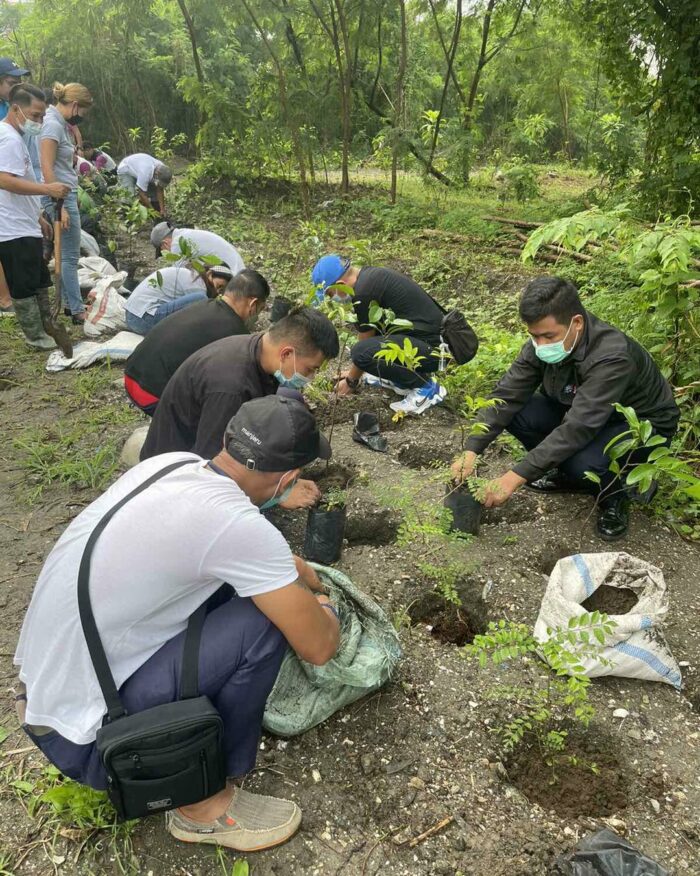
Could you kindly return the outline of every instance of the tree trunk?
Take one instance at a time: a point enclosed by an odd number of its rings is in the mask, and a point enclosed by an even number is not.
[[[399,0],[401,29],[399,62],[397,74],[394,123],[394,136],[392,146],[392,156],[390,202],[395,205],[397,194],[397,174],[400,140],[400,134],[405,126],[404,110],[405,98],[405,78],[407,63],[407,34],[405,0]]]
[[[450,81],[453,75],[453,70],[454,62],[458,46],[462,20],[462,0],[457,0],[455,24],[452,40],[447,60],[447,70],[441,96],[439,109],[434,128],[429,158],[429,160],[432,164],[439,136],[439,131]]]
[[[180,9],[186,26],[191,44],[193,60],[197,77],[200,84],[204,84],[205,81],[200,59],[196,35],[192,18],[186,5],[185,0],[177,0]]]

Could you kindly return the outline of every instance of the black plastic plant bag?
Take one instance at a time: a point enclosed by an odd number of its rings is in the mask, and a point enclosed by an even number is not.
[[[605,829],[584,837],[575,850],[557,859],[550,871],[548,876],[669,876],[669,872],[637,849],[626,840],[610,829]]]
[[[452,512],[452,529],[457,531],[475,535],[478,535],[483,507],[472,495],[467,485],[456,486],[449,483],[446,488],[446,494],[443,501],[443,506]]]
[[[304,546],[304,554],[305,558],[325,565],[329,565],[337,561],[341,554],[345,528],[346,508],[328,510],[321,508],[311,508],[308,515]]]

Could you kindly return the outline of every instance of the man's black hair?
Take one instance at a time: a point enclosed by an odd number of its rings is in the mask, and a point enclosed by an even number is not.
[[[228,283],[225,292],[233,294],[236,298],[255,298],[261,300],[267,299],[270,293],[270,288],[268,283],[262,274],[252,269],[244,269],[232,277]]]
[[[337,331],[330,320],[325,315],[310,307],[300,307],[294,309],[286,316],[273,325],[269,330],[269,336],[274,342],[289,341],[304,355],[311,355],[317,350],[322,352],[325,358],[330,359],[338,356],[340,347]]]
[[[46,102],[46,98],[43,90],[29,83],[18,83],[10,89],[9,98],[10,104],[15,103],[23,107],[27,107],[31,104],[32,100],[38,100],[42,102]]]
[[[573,283],[558,277],[538,277],[529,283],[522,294],[519,305],[520,317],[527,325],[531,325],[550,315],[561,325],[568,325],[573,317],[578,314],[585,315],[585,310],[580,300],[577,288]]]

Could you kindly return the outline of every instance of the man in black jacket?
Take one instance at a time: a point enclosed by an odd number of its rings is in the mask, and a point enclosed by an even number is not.
[[[487,488],[484,504],[488,507],[501,505],[524,484],[540,492],[590,492],[599,496],[598,535],[609,541],[625,536],[628,526],[628,498],[621,484],[609,470],[609,457],[603,452],[610,440],[628,428],[626,420],[612,407],[616,402],[634,409],[640,420],[649,420],[655,432],[669,441],[676,431],[679,415],[671,388],[646,350],[619,330],[602,321],[584,309],[574,285],[557,277],[541,277],[528,284],[520,300],[520,313],[530,336],[514,363],[499,382],[491,396],[501,402],[483,412],[479,419],[488,428],[468,440],[466,452],[456,459],[451,470],[459,481],[472,472],[476,458],[505,429],[521,441],[529,453]],[[588,470],[600,477],[600,487],[583,476]],[[631,462],[640,463],[647,456],[644,451],[636,452]]]

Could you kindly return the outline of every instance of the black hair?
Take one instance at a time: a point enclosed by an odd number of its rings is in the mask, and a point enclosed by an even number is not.
[[[275,342],[288,341],[293,342],[302,354],[309,355],[317,350],[323,353],[325,358],[330,359],[338,356],[340,347],[337,331],[330,320],[325,315],[310,307],[300,307],[294,309],[286,316],[281,319],[269,329],[269,336]]]
[[[573,283],[558,277],[539,277],[529,282],[522,294],[519,305],[520,317],[527,325],[531,325],[548,316],[552,316],[560,325],[568,325],[575,315],[585,315],[585,310],[581,302],[577,288]]]
[[[26,108],[31,104],[32,100],[38,100],[42,102],[46,102],[46,98],[43,90],[29,83],[18,83],[10,89],[9,100],[10,104],[15,103]]]
[[[266,300],[270,293],[270,288],[268,283],[264,276],[257,271],[250,269],[245,269],[233,276],[227,285],[225,292],[233,294],[237,298],[255,298],[261,300]]]

